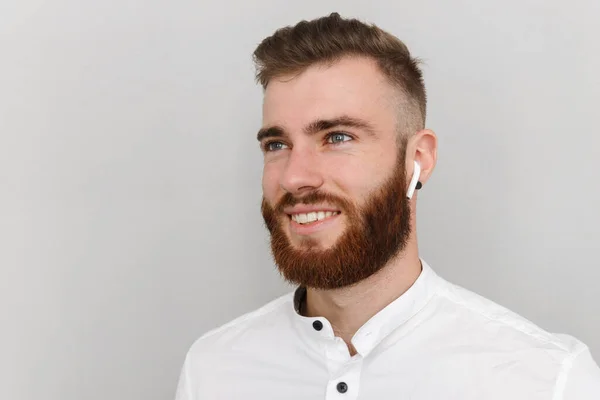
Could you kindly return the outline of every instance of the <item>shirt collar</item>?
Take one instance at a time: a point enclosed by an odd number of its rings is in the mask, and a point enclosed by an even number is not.
[[[440,279],[427,263],[421,258],[422,270],[418,278],[408,290],[366,322],[356,333],[352,339],[352,343],[358,353],[365,357],[384,339],[396,329],[402,325],[423,308],[435,293],[439,285]],[[327,320],[322,317],[302,317],[303,306],[306,299],[306,287],[298,287],[295,291],[293,297],[293,304],[294,318],[309,339],[314,338],[319,342],[323,339],[334,339],[333,329]]]

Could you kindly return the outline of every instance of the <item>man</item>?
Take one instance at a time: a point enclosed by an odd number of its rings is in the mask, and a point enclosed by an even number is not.
[[[425,129],[426,95],[419,66],[401,41],[377,27],[334,15],[280,29],[260,44],[254,53],[258,79],[264,89],[263,125],[257,136],[264,155],[262,215],[270,232],[273,257],[283,277],[298,289],[203,336],[188,351],[177,390],[177,400],[240,399],[455,399],[600,400],[600,371],[586,346],[570,336],[550,334],[508,310],[442,279],[419,257],[416,232],[416,191],[427,182],[437,161],[437,140],[434,132]]]

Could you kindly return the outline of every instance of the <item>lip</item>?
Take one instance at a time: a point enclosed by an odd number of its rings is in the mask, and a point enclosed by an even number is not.
[[[304,236],[314,234],[329,228],[334,224],[337,223],[339,218],[341,214],[337,214],[330,217],[326,218],[322,220],[316,221],[309,224],[302,224],[298,223],[293,220],[288,216],[291,232],[295,234]],[[336,211],[334,210],[326,210],[322,208],[315,208],[314,211],[320,210],[325,211]],[[299,212],[303,213],[304,211]]]

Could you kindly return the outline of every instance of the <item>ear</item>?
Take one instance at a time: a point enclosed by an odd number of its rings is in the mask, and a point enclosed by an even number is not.
[[[409,141],[407,145],[406,162],[406,170],[408,174],[412,174],[411,184],[415,181],[415,189],[423,185],[428,181],[434,170],[437,160],[437,135],[431,130],[425,129],[416,133]],[[418,176],[415,180],[416,171],[415,162],[419,164],[419,172]],[[412,186],[409,185],[409,192]]]

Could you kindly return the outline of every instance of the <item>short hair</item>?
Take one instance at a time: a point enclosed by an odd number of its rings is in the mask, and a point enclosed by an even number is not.
[[[304,20],[293,26],[284,27],[277,30],[258,45],[253,54],[256,71],[256,80],[265,90],[272,79],[286,75],[300,73],[315,64],[331,64],[345,57],[352,56],[361,56],[373,59],[385,77],[406,97],[402,109],[405,129],[415,132],[424,128],[426,115],[426,93],[422,73],[419,67],[420,60],[412,57],[406,45],[398,38],[373,24],[367,24],[355,19],[344,19],[337,12],[327,16],[308,21]]]

